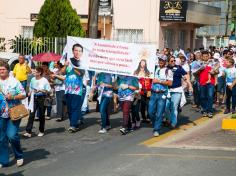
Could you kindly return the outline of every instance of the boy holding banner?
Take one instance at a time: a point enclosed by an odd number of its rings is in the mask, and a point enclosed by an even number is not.
[[[76,67],[80,67],[81,57],[83,53],[83,47],[79,44],[74,44],[72,48],[73,55],[74,57],[66,61],[64,66],[62,69],[62,73],[66,74],[65,87],[65,94],[68,111],[69,118],[70,122],[70,126],[68,130],[71,134],[78,131],[78,122],[81,118],[81,107],[80,109],[83,84],[82,79],[84,74],[84,70],[81,70]]]

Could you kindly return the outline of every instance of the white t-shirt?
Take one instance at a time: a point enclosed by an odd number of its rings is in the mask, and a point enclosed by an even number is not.
[[[173,73],[169,68],[168,71],[166,67],[163,68],[157,68],[157,70],[156,70],[154,78],[155,78],[161,81],[167,81],[165,80],[173,81]],[[168,86],[156,83],[153,83],[152,86],[152,90],[157,91],[166,91],[168,90]]]
[[[190,71],[190,67],[188,63],[184,63],[186,64],[182,65],[182,67],[188,74]]]
[[[222,77],[223,75],[223,73],[226,68],[226,60],[225,59],[221,57],[222,58],[219,58],[220,67],[219,70],[219,75],[218,73],[217,77]]]
[[[91,80],[89,78],[89,74],[87,70],[86,69],[83,77],[83,85],[86,86],[87,86],[87,81]]]
[[[231,86],[233,82],[236,78],[236,68],[234,67],[230,68],[226,68],[224,71],[226,76],[226,84],[230,86],[230,84]]]
[[[34,78],[31,79],[30,86],[30,91],[35,90],[33,89],[38,90],[42,90],[51,91],[51,87],[47,79],[43,77],[42,78],[38,80],[34,77]]]

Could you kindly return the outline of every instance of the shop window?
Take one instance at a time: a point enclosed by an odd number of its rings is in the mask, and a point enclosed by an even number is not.
[[[139,43],[143,42],[143,30],[141,29],[117,29],[115,38],[114,39],[119,41],[128,42]]]
[[[165,29],[164,45],[165,48],[174,48],[175,47],[174,44],[174,34],[175,34],[174,30],[170,29]]]
[[[185,49],[185,42],[186,34],[185,36],[186,32],[185,30],[181,30],[180,32],[179,30],[179,45],[181,49]]]
[[[25,38],[33,38],[33,26],[22,26],[22,37]]]

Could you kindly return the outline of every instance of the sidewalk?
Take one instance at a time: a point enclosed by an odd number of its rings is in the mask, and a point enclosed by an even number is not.
[[[151,147],[175,148],[192,149],[198,149],[217,150],[221,150],[236,151],[236,131],[226,131],[221,129],[221,127],[222,119],[228,117],[229,115],[220,114],[216,114],[213,119],[207,119],[206,121],[199,125],[194,126],[191,128],[186,130],[182,130],[182,131],[175,135],[173,135],[162,141],[154,144]]]

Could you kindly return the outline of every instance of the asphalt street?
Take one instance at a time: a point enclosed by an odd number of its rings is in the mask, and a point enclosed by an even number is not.
[[[183,176],[187,175],[196,176],[204,175],[209,176],[220,176],[224,175],[231,176],[235,176],[236,170],[236,152],[227,150],[210,150],[197,148],[193,149],[189,149],[164,147],[151,147],[141,144],[145,141],[152,139],[152,130],[151,125],[143,124],[142,128],[123,137],[119,131],[122,121],[122,114],[118,113],[111,116],[111,121],[112,129],[106,134],[98,134],[100,119],[99,113],[94,112],[86,115],[85,122],[80,131],[74,134],[70,134],[66,130],[68,126],[68,120],[61,122],[57,122],[53,119],[46,122],[46,129],[45,136],[41,138],[34,135],[29,139],[22,138],[22,146],[24,150],[25,166],[17,168],[12,156],[10,167],[6,168],[0,169],[0,175],[4,176],[8,175],[13,176],[76,176],[154,176],[158,175],[163,176],[167,175],[178,176]],[[179,119],[180,126],[184,124],[193,124],[197,119],[201,118],[201,114],[193,109],[188,105],[183,110]],[[24,133],[25,124],[23,121],[20,134]],[[169,128],[163,128],[162,135],[168,133]],[[34,131],[37,132],[38,124],[36,121]],[[236,142],[232,145],[236,146]],[[226,134],[223,138],[227,137]]]

